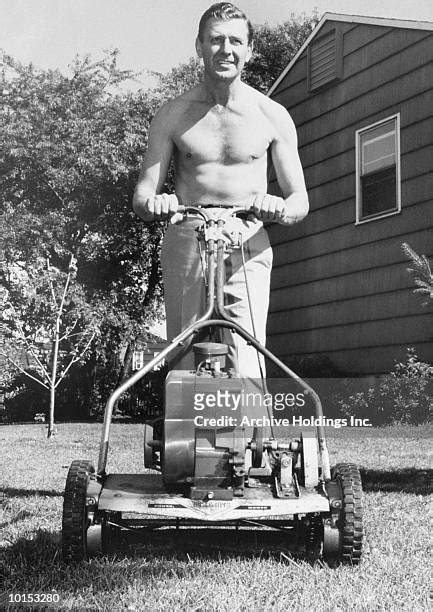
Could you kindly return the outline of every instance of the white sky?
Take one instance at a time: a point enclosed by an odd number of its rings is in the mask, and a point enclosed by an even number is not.
[[[145,70],[164,72],[195,54],[194,41],[200,16],[213,0],[0,0],[0,47],[20,61],[33,63],[43,68],[59,68],[64,71],[77,53],[83,55],[89,53],[95,60],[100,57],[103,50],[117,47],[120,51],[120,67],[138,72]],[[239,0],[236,4],[245,11],[253,23],[280,23],[288,19],[292,13],[311,15],[316,8],[320,17],[324,12],[332,12],[404,19],[433,21],[433,0],[427,0],[308,0]]]

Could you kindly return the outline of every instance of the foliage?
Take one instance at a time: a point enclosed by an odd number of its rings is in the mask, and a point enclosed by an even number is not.
[[[197,85],[201,81],[203,74],[203,68],[201,62],[198,58],[190,58],[188,62],[182,63],[172,69],[164,75],[160,75],[158,85],[152,91],[157,108],[167,101],[181,94]]]
[[[11,391],[5,395],[4,403],[8,420],[12,422],[28,421],[32,421],[35,414],[39,412],[48,414],[49,406],[49,396],[35,379],[31,379],[21,372],[17,372],[13,378],[10,385]],[[36,379],[37,372],[30,369],[30,373],[34,374]]]
[[[415,293],[425,295],[431,300],[433,300],[433,274],[430,263],[425,255],[418,255],[407,243],[403,243],[402,248],[406,256],[411,260],[413,267],[407,269],[407,271],[413,275],[415,285],[418,287],[412,291]],[[425,306],[431,304],[428,299],[422,303]]]
[[[5,198],[3,213],[4,225],[7,229],[5,254],[8,261],[30,261],[35,256],[49,256],[54,266],[66,271],[72,253],[77,261],[77,278],[84,288],[88,300],[104,297],[111,293],[116,295],[116,305],[135,318],[141,308],[143,299],[148,299],[159,279],[151,279],[152,271],[149,262],[155,247],[154,234],[159,239],[160,233],[156,227],[149,228],[138,222],[131,208],[131,200],[142,154],[146,146],[148,125],[153,113],[144,94],[137,95],[114,93],[110,90],[129,76],[129,72],[116,69],[117,53],[112,53],[93,65],[88,58],[74,61],[72,78],[55,71],[40,71],[31,66],[22,66],[6,56],[5,61],[12,73],[7,83],[4,108],[1,118],[5,143],[2,161],[3,176],[1,184]],[[152,287],[147,296],[146,291],[149,280]]]
[[[163,405],[164,382],[168,372],[167,365],[151,372],[127,392],[122,397],[119,401],[118,410],[119,414],[126,415],[137,421],[141,422],[152,421],[157,418],[161,418],[163,413],[162,409]]]
[[[79,332],[96,319],[109,337],[126,338],[159,317],[162,298],[158,252],[162,229],[161,225],[146,226],[138,221],[132,210],[131,201],[142,154],[146,146],[147,128],[153,113],[152,98],[141,92],[136,95],[119,93],[115,87],[130,75],[117,69],[117,53],[113,52],[93,64],[89,58],[77,59],[72,66],[72,76],[65,76],[56,71],[41,71],[30,65],[25,67],[6,55],[2,60],[8,72],[2,91],[3,105],[0,120],[4,143],[0,160],[2,171],[0,182],[4,196],[0,221],[4,229],[2,285],[14,312],[26,304],[26,332],[34,337],[46,327],[46,318],[49,311],[50,288],[40,271],[47,258],[59,279],[67,275],[71,258],[77,263],[69,306],[79,313]],[[96,350],[96,362],[105,350],[118,351],[100,336]],[[30,278],[35,283],[30,296],[27,286]],[[70,311],[64,322],[67,327],[73,315]],[[8,339],[14,341],[11,329]],[[111,375],[111,385],[117,379]]]
[[[304,14],[298,16],[294,15],[287,21],[274,27],[267,24],[255,26],[254,52],[253,56],[244,69],[243,78],[248,84],[262,92],[265,93],[279,76],[314,28],[319,20],[316,12],[308,17]]]
[[[397,363],[393,371],[382,378],[377,385],[371,386],[365,391],[360,391],[338,397],[337,402],[343,415],[364,418],[369,418],[372,425],[409,424],[421,424],[432,420],[433,414],[433,366],[418,359],[414,349],[408,349],[406,361]]]
[[[54,413],[57,388],[74,365],[82,362],[97,332],[97,321],[86,313],[87,304],[82,298],[82,292],[75,282],[76,274],[76,262],[72,255],[66,275],[51,267],[49,258],[43,263],[39,257],[25,269],[16,264],[11,266],[3,265],[0,277],[3,282],[3,328],[16,352],[21,351],[31,363],[31,371],[19,362],[15,354],[1,350],[0,352],[18,371],[50,392],[50,400],[48,438],[54,434]],[[16,381],[11,381],[17,392]]]

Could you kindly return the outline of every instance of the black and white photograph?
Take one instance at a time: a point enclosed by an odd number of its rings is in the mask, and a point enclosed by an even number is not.
[[[198,611],[430,610],[432,606],[433,426],[433,10],[432,1],[288,0],[217,2],[203,0],[0,0],[1,108],[0,339],[0,608],[6,610]]]

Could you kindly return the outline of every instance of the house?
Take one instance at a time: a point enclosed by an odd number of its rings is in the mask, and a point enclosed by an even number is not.
[[[153,335],[148,334],[148,336],[139,336],[136,338],[134,348],[132,354],[131,369],[133,372],[141,369],[146,365],[164,349],[169,345],[168,341]],[[159,369],[164,363],[164,361],[153,368],[155,370]]]
[[[431,310],[422,306],[422,299],[413,293],[414,281],[407,271],[408,261],[400,246],[405,241],[416,251],[431,256],[433,249],[433,23],[332,14],[326,13],[267,94],[288,109],[297,127],[300,153],[309,194],[311,210],[309,216],[296,227],[271,226],[270,235],[275,250],[268,332],[268,347],[286,362],[292,357],[328,357],[337,367],[354,374],[376,375],[391,370],[395,361],[405,357],[407,347],[415,347],[420,358],[433,363],[433,330]],[[269,190],[279,193],[274,177]]]

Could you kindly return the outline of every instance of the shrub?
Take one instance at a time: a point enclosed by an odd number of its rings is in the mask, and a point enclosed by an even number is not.
[[[429,298],[423,302],[423,306],[427,306],[432,303],[428,300],[433,300],[433,274],[430,263],[426,256],[417,254],[408,243],[403,243],[402,248],[405,254],[411,262],[413,267],[406,269],[413,276],[415,285],[418,287],[412,291],[416,294],[420,294]]]
[[[18,372],[9,382],[5,387],[5,392],[4,403],[8,420],[14,422],[24,422],[33,420],[34,414],[43,412],[48,413],[49,405],[49,394],[47,390],[21,372]]]
[[[420,361],[413,348],[408,350],[406,361],[397,363],[392,372],[386,375],[374,386],[370,386],[367,390],[341,396],[336,400],[343,415],[365,418],[369,418],[373,425],[406,424],[421,424],[431,420],[433,413],[433,365]]]

